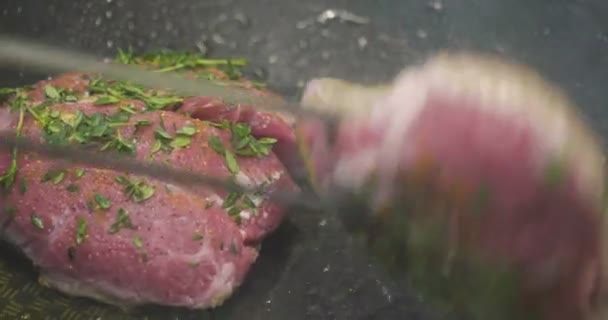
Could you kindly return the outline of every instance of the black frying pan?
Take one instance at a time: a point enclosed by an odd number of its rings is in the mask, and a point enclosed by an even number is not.
[[[117,48],[133,47],[140,52],[166,47],[183,50],[203,50],[216,57],[236,56],[249,58],[254,66],[248,69],[249,76],[265,81],[284,95],[295,95],[299,84],[312,77],[331,76],[366,82],[390,79],[402,66],[416,62],[435,50],[447,48],[471,49],[498,52],[532,65],[561,85],[584,109],[593,126],[602,134],[608,134],[608,123],[604,104],[608,77],[608,3],[602,0],[535,0],[332,0],[215,0],[81,0],[3,0],[0,4],[0,32],[85,51],[104,57],[113,56]],[[379,267],[369,263],[363,251],[359,250],[340,229],[334,219],[315,212],[293,212],[289,221],[264,243],[261,255],[243,287],[223,306],[213,311],[195,312],[157,307],[145,308],[129,314],[85,299],[70,298],[35,284],[35,272],[27,261],[9,248],[3,248],[0,263],[0,319],[246,319],[250,320],[299,319],[435,319],[406,287],[392,282]],[[28,84],[47,76],[24,68],[0,70],[0,86]],[[311,23],[326,9],[343,9],[370,20],[341,23],[336,19]]]

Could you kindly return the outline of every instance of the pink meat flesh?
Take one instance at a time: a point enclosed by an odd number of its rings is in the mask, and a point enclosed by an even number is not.
[[[227,120],[233,122],[242,122],[250,124],[252,128],[252,135],[257,138],[264,137],[272,137],[278,140],[273,149],[275,153],[290,172],[295,172],[303,165],[297,151],[296,135],[289,120],[280,114],[260,111],[256,110],[255,106],[247,105],[232,105],[224,103],[220,100],[207,97],[194,97],[186,99],[178,112],[190,114],[191,117],[202,120],[215,121]]]
[[[61,163],[21,152],[18,157],[19,171],[13,188],[1,198],[3,208],[13,210],[13,216],[3,215],[1,221],[4,226],[4,238],[16,245],[41,269],[42,282],[71,294],[90,297],[126,306],[152,303],[193,308],[205,308],[220,305],[241,284],[258,255],[258,246],[267,235],[277,228],[286,215],[285,208],[266,199],[274,190],[297,191],[297,187],[274,152],[264,157],[236,157],[240,171],[235,177],[238,182],[266,186],[267,193],[260,196],[256,212],[241,213],[241,222],[237,223],[222,206],[228,192],[205,187],[187,188],[168,184],[152,178],[137,177],[116,171],[82,166],[87,170],[81,178],[76,177],[78,166],[65,167],[65,178],[59,183],[41,182],[42,177]],[[230,174],[224,157],[209,147],[210,136],[217,136],[225,145],[229,145],[230,131],[212,126],[202,119],[214,119],[218,116],[213,112],[194,118],[182,113],[167,111],[155,111],[133,114],[129,120],[132,125],[141,120],[149,120],[153,124],[136,130],[133,125],[119,127],[123,138],[137,137],[135,158],[146,161],[154,142],[154,130],[159,128],[161,118],[168,133],[174,136],[176,130],[186,125],[196,126],[198,132],[193,136],[189,147],[176,149],[169,153],[157,152],[153,161],[220,178],[228,178]],[[77,73],[38,83],[30,96],[35,102],[43,99],[42,87],[48,84],[81,92],[87,89],[88,79]],[[148,200],[138,203],[132,200],[115,180],[119,175],[138,180],[144,179],[156,192]],[[289,137],[291,128],[271,117],[265,122],[259,122],[260,116],[251,111],[249,117],[234,120],[249,122],[257,133]],[[118,105],[95,106],[90,102],[83,102],[55,105],[50,108],[67,114],[79,110],[88,115],[96,113],[112,114],[118,110]],[[113,235],[108,232],[116,221],[119,208],[126,211],[134,228],[123,228]],[[41,128],[28,115],[23,125],[23,135],[42,141]],[[16,127],[18,115],[3,108],[0,112],[0,127]],[[111,208],[89,208],[97,193],[110,200]],[[86,221],[87,237],[81,244],[75,245],[79,220]],[[11,157],[4,152],[0,157],[0,169],[7,171]],[[131,103],[137,108],[143,108],[142,101],[122,101],[120,105]],[[198,113],[199,106],[189,105],[188,112]],[[76,192],[67,190],[70,183],[79,186]],[[32,221],[32,216],[40,220],[42,228],[37,227]],[[27,185],[26,191],[21,188],[22,181]],[[274,126],[280,129],[267,131]],[[220,110],[212,105],[210,110]]]

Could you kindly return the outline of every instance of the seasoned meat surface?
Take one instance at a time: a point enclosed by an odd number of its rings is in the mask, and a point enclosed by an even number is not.
[[[21,249],[41,271],[40,282],[70,294],[89,297],[124,306],[130,306],[150,303],[195,308],[206,308],[221,305],[244,280],[257,255],[261,240],[280,225],[286,213],[285,208],[267,199],[273,191],[297,191],[297,187],[273,150],[278,138],[293,135],[289,123],[280,117],[255,111],[251,106],[247,118],[223,118],[216,114],[221,110],[241,107],[226,105],[216,99],[172,96],[124,83],[103,80],[93,75],[70,73],[9,94],[0,112],[0,127],[43,142],[80,144],[106,152],[112,151],[143,161],[150,161],[251,186],[263,187],[263,193],[245,195],[204,187],[185,187],[127,173],[92,167],[70,165],[35,154],[22,152],[1,154],[0,161],[4,191],[1,199],[5,214],[1,217],[4,238]]]

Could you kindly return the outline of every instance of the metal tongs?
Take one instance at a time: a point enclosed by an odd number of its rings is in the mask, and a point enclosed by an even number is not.
[[[95,73],[113,79],[131,81],[148,87],[160,89],[169,89],[183,95],[199,96],[203,95],[220,97],[229,103],[239,103],[256,105],[263,110],[288,112],[297,117],[313,117],[321,120],[332,128],[338,119],[336,115],[328,114],[315,110],[301,108],[299,104],[275,98],[254,96],[241,89],[221,86],[204,79],[192,80],[169,73],[160,73],[144,70],[135,66],[105,63],[94,57],[0,34],[0,65],[24,65],[51,72],[64,72],[77,71]],[[44,144],[25,137],[17,137],[10,131],[0,132],[0,148],[10,150],[17,145],[21,149],[41,154],[53,158],[133,173],[185,185],[202,185],[223,188],[229,191],[256,192],[256,189],[234,184],[208,176],[177,169],[162,165],[145,163],[112,153],[99,153],[76,146],[60,146]],[[270,195],[271,200],[314,210],[334,208],[336,197],[323,196],[322,200],[318,195],[307,192],[295,193],[277,191]]]

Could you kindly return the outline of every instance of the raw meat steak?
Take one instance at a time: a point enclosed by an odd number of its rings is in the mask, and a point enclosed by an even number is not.
[[[278,116],[255,112],[251,107],[246,115],[221,121],[220,110],[242,107],[226,105],[210,97],[178,97],[166,92],[157,92],[123,82],[108,81],[89,74],[69,73],[27,88],[3,91],[5,102],[0,111],[0,127],[48,143],[78,143],[105,151],[116,151],[143,161],[151,161],[252,186],[263,186],[265,191],[259,194],[245,195],[205,187],[187,188],[169,184],[151,178],[91,167],[70,166],[35,154],[21,152],[1,154],[0,171],[6,173],[1,179],[3,190],[1,201],[4,213],[1,217],[4,239],[21,249],[41,271],[40,282],[72,295],[89,297],[125,307],[144,304],[158,304],[201,309],[221,305],[244,280],[257,255],[261,241],[280,224],[285,215],[285,208],[269,201],[266,197],[276,190],[297,192],[297,187],[272,149],[277,142],[272,136],[293,137],[289,123]],[[261,94],[269,93],[251,88]]]

